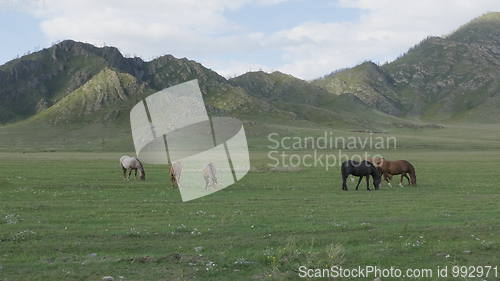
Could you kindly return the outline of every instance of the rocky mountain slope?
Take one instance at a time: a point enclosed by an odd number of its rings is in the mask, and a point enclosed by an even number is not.
[[[51,124],[68,123],[78,120],[92,121],[96,117],[103,117],[109,122],[119,115],[121,109],[128,110],[141,97],[170,86],[193,79],[198,79],[203,95],[214,102],[209,105],[211,111],[218,112],[232,111],[241,113],[257,110],[274,110],[263,102],[248,95],[242,89],[230,85],[225,78],[195,62],[185,59],[178,59],[168,55],[146,62],[139,58],[124,58],[116,48],[110,47],[98,48],[89,44],[67,40],[46,49],[11,61],[0,67],[0,124],[26,119],[46,122]],[[226,102],[216,102],[222,98]]]
[[[361,100],[368,106],[374,108],[392,115],[399,116],[402,114],[401,105],[399,102],[393,79],[378,66],[371,62],[366,62],[355,67],[331,74],[321,79],[313,81],[312,84],[323,88],[329,92],[337,95],[348,94],[353,94]]]
[[[368,105],[393,115],[421,118],[425,120],[481,122],[498,122],[500,115],[498,108],[500,100],[500,13],[488,13],[472,21],[446,37],[429,37],[394,61],[379,67],[371,63],[365,63],[353,68],[331,74],[312,82],[334,94],[352,93]]]
[[[243,88],[249,95],[253,95],[279,109],[284,111],[293,113],[297,119],[309,120],[318,123],[323,123],[337,125],[339,121],[349,124],[364,124],[369,127],[371,122],[388,125],[392,122],[402,122],[394,117],[383,113],[367,105],[359,98],[354,95],[349,94],[341,95],[335,95],[324,89],[314,84],[280,72],[267,73],[259,71],[257,72],[250,72],[228,80],[233,85]]]
[[[14,124],[18,121],[23,124],[68,125],[84,126],[90,123],[127,123],[128,112],[138,101],[158,90],[193,79],[198,79],[209,113],[237,116],[245,119],[264,118],[271,120],[288,120],[301,119],[319,123],[340,122],[359,125],[359,121],[347,116],[346,108],[357,108],[362,107],[368,115],[372,110],[363,105],[357,98],[345,96],[340,97],[307,82],[282,73],[249,73],[229,81],[215,72],[193,61],[181,59],[168,55],[146,62],[138,58],[124,58],[116,48],[108,47],[98,48],[88,44],[67,40],[36,53],[12,61],[0,67],[0,81],[5,87],[0,87],[0,103],[4,112],[0,116],[0,123]],[[375,114],[374,120],[385,122],[386,116]]]

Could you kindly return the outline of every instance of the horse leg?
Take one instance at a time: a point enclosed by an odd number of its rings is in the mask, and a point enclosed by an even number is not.
[[[409,186],[411,183],[410,179],[406,173],[402,175],[407,179]]]
[[[358,188],[361,182],[363,177],[361,176],[360,175],[356,188],[357,191],[358,189]]]
[[[387,172],[384,172],[383,177],[384,175],[384,180],[387,182],[389,187],[392,187],[392,185],[389,179],[390,179],[390,178]]]
[[[403,175],[401,175],[400,180],[399,186],[402,187],[403,187]]]
[[[133,169],[130,169],[129,172],[128,176],[128,180],[129,180]]]
[[[208,190],[209,183],[209,179],[206,175],[204,178],[206,184],[205,189]]]
[[[122,168],[123,174],[123,178],[126,179],[126,173],[127,169],[123,167]]]
[[[366,178],[367,186],[367,190],[370,191],[372,190],[369,188],[369,181],[370,175],[367,175]]]
[[[135,179],[137,179],[137,175],[138,169],[137,168],[133,170],[135,170]]]
[[[342,190],[347,191],[348,189],[347,184],[347,180],[349,177],[349,173],[348,173],[346,168],[344,167],[341,168],[342,184]]]
[[[343,175],[343,177],[342,190],[346,191],[348,190],[346,181],[347,181],[348,176],[347,175]]]

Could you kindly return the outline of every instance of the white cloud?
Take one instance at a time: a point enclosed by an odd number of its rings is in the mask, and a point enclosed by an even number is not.
[[[440,36],[448,34],[466,22],[488,11],[500,10],[500,2],[493,0],[443,0],[439,1],[429,0],[412,1],[382,0],[373,1],[365,0],[339,0],[342,7],[361,9],[361,16],[359,20],[354,22],[334,23],[325,23],[315,22],[302,24],[292,29],[274,35],[291,41],[284,48],[288,63],[280,67],[280,70],[308,79],[312,79],[339,68],[349,67],[366,60],[374,60],[381,63],[393,59],[429,35]]]
[[[41,27],[48,40],[55,41],[70,38],[99,45],[107,44],[119,47],[124,53],[138,55],[146,59],[167,53],[200,61],[223,75],[232,75],[255,69],[278,70],[306,79],[312,79],[340,68],[352,66],[367,59],[383,62],[394,58],[427,36],[447,34],[471,19],[491,10],[500,10],[500,2],[496,0],[419,0],[339,0],[339,7],[360,9],[361,17],[349,22],[311,22],[299,23],[293,28],[272,33],[249,31],[226,19],[225,12],[244,8],[247,4],[266,5],[270,6],[287,0],[160,0],[138,1],[114,0],[33,0],[29,1],[3,0],[28,10],[41,19]],[[281,65],[262,59],[250,60],[257,49],[259,53],[278,54]]]
[[[170,52],[182,56],[194,56],[208,52],[214,52],[222,48],[221,52],[232,50],[237,47],[241,47],[242,40],[251,40],[257,34],[237,34],[238,27],[233,23],[226,20],[224,16],[225,11],[236,9],[252,2],[261,5],[272,5],[285,0],[212,0],[208,1],[188,0],[155,0],[143,1],[97,0],[32,0],[27,2],[23,2],[22,6],[36,16],[41,19],[41,27],[48,40],[55,41],[70,38],[99,45],[105,44],[117,46],[126,52],[138,54],[149,57],[165,54]],[[17,0],[8,0],[14,5],[20,5]]]

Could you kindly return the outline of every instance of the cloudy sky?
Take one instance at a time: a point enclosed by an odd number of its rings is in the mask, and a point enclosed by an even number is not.
[[[280,71],[305,79],[313,79],[340,68],[353,66],[366,60],[382,63],[393,59],[429,35],[446,35],[473,18],[489,11],[500,11],[500,1],[496,0],[266,0],[147,0],[140,1],[125,0],[0,0],[0,64],[27,52],[50,46],[54,42],[66,39],[88,42],[100,46],[106,45],[118,47],[124,55],[141,57],[146,60],[166,54],[193,59],[227,77],[231,77],[251,70]]]

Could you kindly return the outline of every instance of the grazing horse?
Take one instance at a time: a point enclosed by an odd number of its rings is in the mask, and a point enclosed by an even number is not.
[[[366,177],[367,185],[367,190],[370,191],[369,184],[369,177],[372,176],[373,178],[373,184],[375,189],[379,189],[380,184],[381,180],[381,176],[379,170],[371,163],[367,161],[358,162],[353,160],[349,160],[342,163],[341,167],[341,171],[343,183],[342,186],[342,190],[348,190],[346,181],[349,175],[353,175],[359,177],[359,180],[356,187],[357,191],[363,177]]]
[[[401,175],[400,182],[400,186],[404,185],[403,184],[403,178],[407,178],[409,185],[416,185],[416,175],[414,166],[412,164],[405,160],[389,161],[383,158],[378,158],[374,161],[374,165],[378,167],[384,176],[384,180],[390,185],[390,181],[393,175]]]
[[[137,173],[139,170],[139,176],[140,180],[145,180],[145,176],[146,176],[144,168],[142,164],[138,158],[125,155],[120,158],[120,164],[122,168],[123,172],[123,177],[128,180],[130,179],[130,176],[133,170],[135,171],[135,177],[137,177]],[[128,170],[129,171],[128,176],[127,178],[126,174]]]
[[[215,187],[217,184],[216,170],[215,165],[211,162],[209,162],[205,167],[203,170],[203,175],[206,185],[205,187],[208,191],[208,187]]]
[[[182,166],[181,162],[177,161],[174,161],[169,168],[170,180],[171,178],[172,186],[175,188],[179,188],[179,182],[182,170]]]

